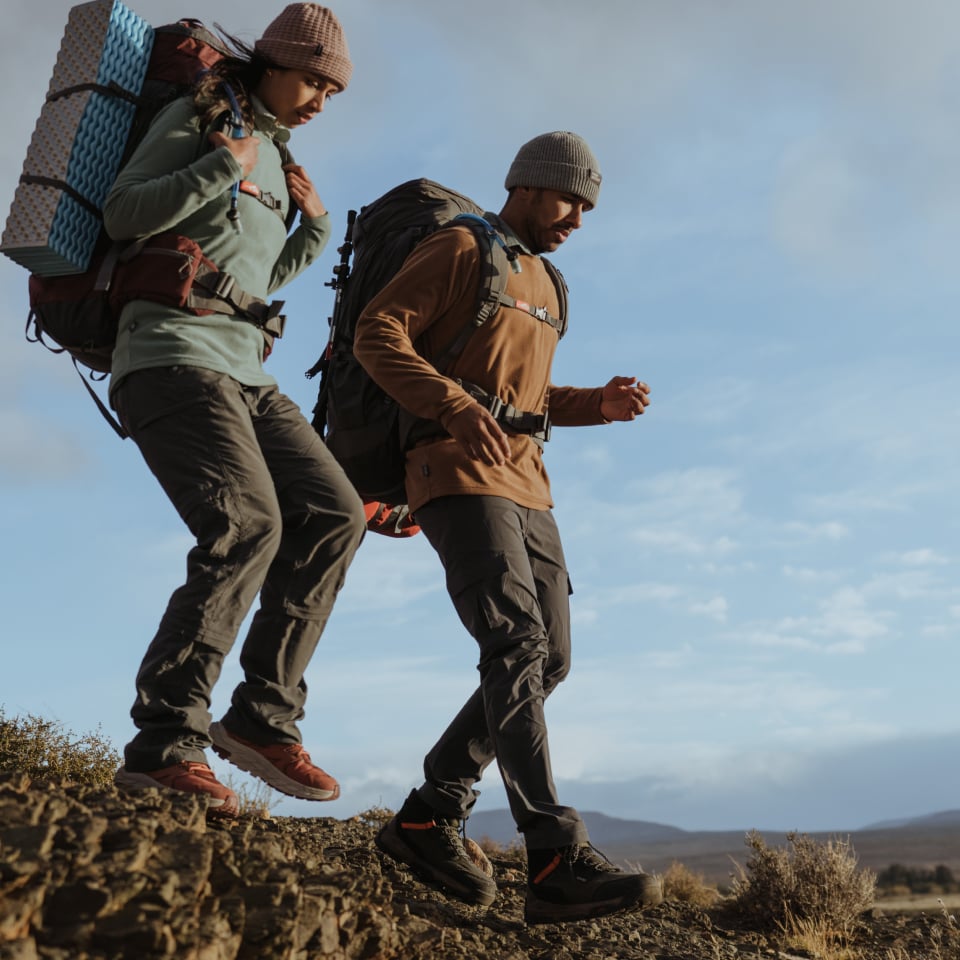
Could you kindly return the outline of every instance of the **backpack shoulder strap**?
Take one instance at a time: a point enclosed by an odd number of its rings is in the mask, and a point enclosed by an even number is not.
[[[552,326],[561,338],[566,331],[567,315],[567,287],[562,275],[556,267],[544,257],[540,258],[555,286],[558,298],[560,317],[553,317],[544,307],[532,305],[514,298],[506,294],[508,272],[520,273],[520,267],[516,250],[507,246],[506,242],[499,232],[482,216],[464,213],[454,218],[454,223],[465,223],[473,228],[478,237],[483,261],[481,281],[482,285],[476,325],[480,325],[495,314],[501,305],[519,309]]]
[[[509,300],[506,294],[507,274],[510,269],[519,272],[516,253],[508,249],[501,235],[485,218],[476,214],[464,213],[455,217],[441,228],[460,225],[468,227],[477,239],[480,255],[480,272],[476,311],[472,319],[436,358],[434,365],[441,373],[457,357],[474,331],[481,326],[494,315],[501,305]]]
[[[281,160],[281,164],[285,166],[296,162],[286,142],[279,140],[273,140],[274,143],[279,153]],[[295,221],[298,210],[295,204],[291,201],[288,205],[287,214],[284,221],[288,234],[291,229]]]
[[[209,150],[209,134],[214,131],[222,132],[231,115],[230,110],[223,110],[205,129],[201,129],[195,160]],[[279,200],[251,185],[250,189],[240,186],[243,191],[268,207],[280,216]],[[276,139],[271,140],[278,151],[283,166],[296,162],[286,142]],[[288,203],[287,213],[283,218],[286,230],[289,233],[296,219],[298,209],[292,201]]]
[[[561,339],[567,330],[568,292],[564,278],[558,269],[544,257],[540,258],[556,289],[560,316],[555,318],[543,307],[520,301],[506,293],[508,272],[518,273],[521,269],[516,251],[508,247],[503,237],[488,220],[478,214],[462,213],[443,226],[465,225],[471,229],[477,238],[481,258],[479,287],[476,313],[471,323],[467,325],[438,357],[436,365],[440,371],[460,353],[472,333],[494,315],[502,305],[519,309],[552,326]]]
[[[568,289],[565,279],[560,271],[550,260],[541,256],[542,261],[555,286],[559,305],[559,313],[558,324],[554,327],[557,329],[558,337],[562,339],[568,328]]]

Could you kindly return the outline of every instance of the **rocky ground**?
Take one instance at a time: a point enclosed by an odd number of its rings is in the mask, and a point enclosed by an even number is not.
[[[310,960],[350,958],[545,960],[732,960],[739,958],[815,958],[753,928],[722,904],[709,910],[669,901],[649,911],[560,925],[526,926],[522,920],[524,869],[512,856],[493,857],[501,895],[492,907],[480,910],[450,901],[380,855],[374,846],[375,816],[342,821],[326,818],[245,819],[226,825],[207,821],[202,803],[189,796],[150,791],[131,797],[110,790],[30,781],[25,775],[0,775],[0,960]],[[960,931],[943,916],[885,916],[876,912],[862,920],[842,960],[960,960]]]

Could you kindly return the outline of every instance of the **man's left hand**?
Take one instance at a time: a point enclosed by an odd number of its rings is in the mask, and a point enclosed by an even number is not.
[[[643,413],[649,402],[649,386],[635,377],[615,376],[603,387],[600,408],[601,414],[606,421],[631,421]]]

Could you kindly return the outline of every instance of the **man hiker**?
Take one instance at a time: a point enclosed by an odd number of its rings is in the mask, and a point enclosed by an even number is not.
[[[541,451],[548,428],[634,420],[648,405],[648,386],[631,376],[614,376],[605,386],[587,389],[551,385],[551,365],[562,327],[560,291],[540,256],[562,245],[597,202],[601,177],[595,157],[582,137],[561,131],[536,136],[520,149],[506,176],[507,200],[500,213],[483,215],[505,244],[511,267],[501,308],[469,336],[442,376],[432,363],[473,323],[482,258],[475,232],[458,224],[439,230],[419,244],[390,283],[369,304],[358,321],[353,350],[369,374],[404,410],[442,426],[407,450],[406,490],[411,511],[445,566],[447,588],[462,621],[479,646],[479,685],[424,759],[425,779],[376,837],[379,848],[469,904],[489,905],[496,896],[496,883],[468,857],[458,830],[477,800],[476,785],[490,762],[497,761],[517,827],[524,837],[528,861],[525,919],[530,923],[572,920],[660,902],[660,884],[646,873],[620,871],[594,849],[578,811],[560,804],[552,776],[543,701],[570,670],[569,581]]]

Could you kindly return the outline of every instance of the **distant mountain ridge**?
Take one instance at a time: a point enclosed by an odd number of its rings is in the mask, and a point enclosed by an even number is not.
[[[947,826],[960,824],[960,809],[937,812],[917,817],[881,821],[870,825],[861,829],[867,830],[894,829],[909,826]]]
[[[592,840],[598,846],[636,842],[645,843],[667,842],[687,836],[688,832],[676,827],[653,822],[616,818],[595,811],[580,812]],[[470,835],[477,839],[486,838],[504,845],[521,839],[509,809],[499,809],[494,811],[476,813],[470,816],[468,827]]]
[[[581,811],[592,842],[614,862],[639,866],[661,873],[677,861],[715,883],[726,883],[748,859],[749,853],[744,842],[749,826],[740,831],[692,831],[653,822],[615,818],[595,811]],[[874,824],[855,831],[809,832],[809,836],[819,839],[839,838],[850,841],[862,867],[880,870],[893,863],[928,868],[943,864],[960,875],[960,810],[950,810],[905,819]],[[508,809],[474,813],[467,824],[468,835],[477,840],[487,839],[505,846],[522,841]],[[787,832],[760,830],[769,846],[785,846]]]

